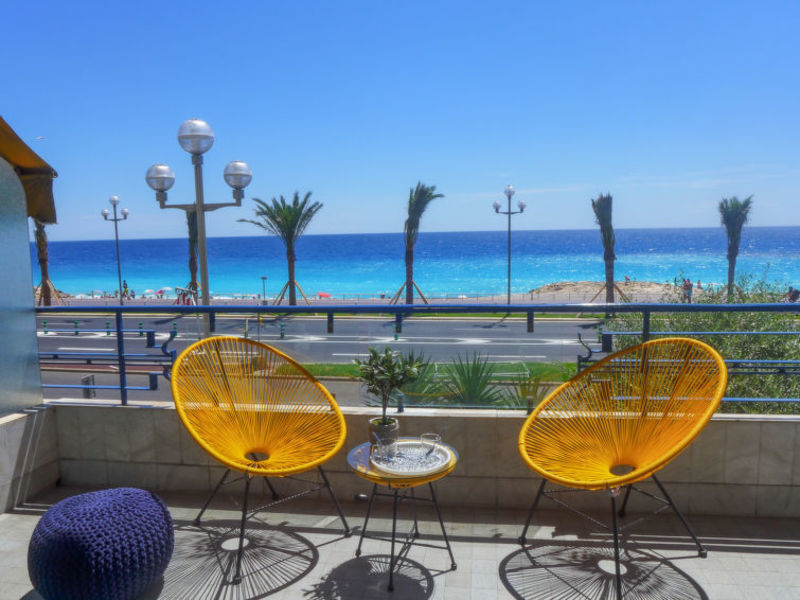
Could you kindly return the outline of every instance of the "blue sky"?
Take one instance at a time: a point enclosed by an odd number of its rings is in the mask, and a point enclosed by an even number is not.
[[[117,193],[132,213],[120,232],[130,238],[185,237],[185,218],[181,211],[160,211],[143,177],[149,164],[166,161],[177,173],[171,201],[193,200],[192,164],[174,137],[181,122],[191,116],[206,119],[216,132],[216,143],[205,157],[207,202],[230,198],[221,173],[228,160],[247,160],[255,174],[242,209],[228,208],[208,215],[208,235],[255,235],[259,230],[235,220],[252,216],[251,199],[309,191],[324,204],[308,233],[401,232],[408,191],[419,179],[447,195],[431,205],[421,224],[424,231],[505,229],[506,222],[490,206],[512,182],[530,208],[513,222],[516,230],[594,228],[589,199],[604,191],[615,195],[615,227],[717,226],[716,204],[722,196],[754,194],[753,225],[798,225],[800,180],[800,4],[789,2],[349,2],[217,2],[39,2],[35,11],[19,1],[5,8],[0,115],[60,173],[55,185],[59,224],[49,230],[51,240],[108,239],[112,228],[99,217],[109,195]]]

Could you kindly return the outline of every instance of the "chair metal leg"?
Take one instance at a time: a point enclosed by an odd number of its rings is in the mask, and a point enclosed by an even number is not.
[[[361,554],[361,548],[367,527],[377,490],[377,484],[373,484],[372,492],[371,492],[364,522],[361,532],[359,541],[358,546],[354,555],[358,558]]]
[[[344,526],[344,533],[345,537],[349,537],[352,533],[347,522],[340,505],[325,473],[321,466],[317,466],[325,486],[328,490],[341,520]]]
[[[231,470],[227,468],[225,472],[208,498],[195,519],[193,521],[193,525],[199,525],[202,516],[206,510],[210,503],[229,475]]]
[[[626,517],[626,507],[631,493],[632,487],[631,485],[626,486],[626,490],[622,505],[618,513],[620,517]]]
[[[273,501],[279,500],[280,496],[275,489],[272,484],[269,478],[264,476],[264,480],[272,495],[272,497]]]
[[[614,547],[615,559],[616,583],[616,595],[618,600],[623,600],[620,566],[620,558],[619,537],[617,521],[616,497],[611,493],[611,503],[612,523]]]
[[[522,533],[518,540],[523,547],[526,543],[526,535],[535,511],[538,505],[540,499],[544,492],[546,481],[545,479],[542,479],[540,486],[534,501],[529,512],[529,514]]]
[[[398,489],[396,488],[392,491],[394,492],[393,503],[393,510],[392,533],[391,544],[390,559],[389,580],[388,591],[394,591],[393,580],[393,576],[395,564],[395,557],[394,552],[396,532],[396,525],[398,501]]]
[[[456,571],[457,567],[449,540],[447,536],[440,509],[437,501],[432,482],[429,482],[429,487],[432,501],[438,518],[447,549],[451,559],[451,569]]]
[[[245,474],[245,488],[242,506],[242,513],[238,552],[237,553],[235,574],[232,583],[237,584],[241,582],[241,561],[243,552],[245,531],[246,527],[248,499],[252,476]]]
[[[655,482],[675,513],[679,518],[697,545],[698,551],[698,557],[707,558],[707,550],[701,543],[688,522],[679,510],[666,490],[657,477],[653,473],[652,477]]]
[[[417,512],[417,502],[415,496],[414,489],[410,488],[409,490],[412,501],[413,512],[414,524],[414,530],[413,535],[414,539],[419,538],[418,517]]]

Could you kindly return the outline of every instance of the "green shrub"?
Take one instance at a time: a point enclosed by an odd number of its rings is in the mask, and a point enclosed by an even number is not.
[[[798,335],[716,335],[712,333],[689,336],[707,343],[716,349],[724,359],[800,360],[800,323],[797,313],[726,312],[676,313],[651,313],[650,331],[708,332],[723,331],[765,332],[770,331],[798,331]],[[766,375],[730,375],[726,397],[779,398],[800,398],[800,376],[770,374]],[[763,280],[755,280],[746,276],[739,279],[734,299],[735,303],[761,303],[780,302],[786,291]],[[759,402],[755,403],[726,403],[720,409],[724,412],[800,413],[800,403]],[[638,314],[626,314],[615,317],[605,326],[609,331],[642,331],[642,317]],[[725,288],[705,293],[696,299],[699,304],[726,304]],[[614,336],[614,349],[618,350],[641,342],[641,336]],[[680,290],[661,299],[664,302],[680,302]]]
[[[502,398],[502,390],[495,384],[497,369],[496,365],[489,362],[487,357],[475,353],[462,359],[459,355],[454,361],[443,368],[444,377],[441,383],[444,394],[443,400],[450,404],[488,406],[496,403]]]

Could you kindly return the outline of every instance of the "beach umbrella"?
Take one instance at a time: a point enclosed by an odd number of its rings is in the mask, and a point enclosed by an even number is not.
[[[145,291],[144,289],[144,293],[150,293],[150,294],[154,293],[154,290],[150,289],[146,289]]]
[[[330,298],[331,295],[329,293],[323,292],[317,292],[318,299],[319,298]]]
[[[173,290],[173,288],[169,286],[165,286],[161,289],[165,291],[169,291]]]

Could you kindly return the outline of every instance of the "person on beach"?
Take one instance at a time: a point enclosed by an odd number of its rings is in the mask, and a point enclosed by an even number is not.
[[[697,285],[697,289],[701,290],[702,288],[701,282],[698,278]]]
[[[798,301],[800,298],[800,290],[795,289],[791,286],[789,286],[787,294],[785,296],[785,301],[793,303]]]
[[[689,278],[684,278],[682,286],[683,294],[683,303],[691,303],[691,298],[693,286]]]
[[[129,294],[128,284],[127,284],[126,280],[123,280],[123,284],[122,295],[123,298],[127,298]]]

